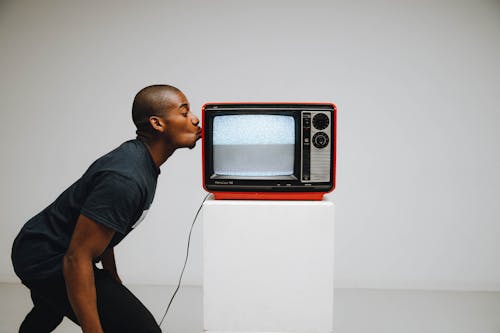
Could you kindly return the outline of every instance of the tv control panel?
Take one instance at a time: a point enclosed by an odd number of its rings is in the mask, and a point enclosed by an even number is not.
[[[331,171],[331,141],[330,136],[332,135],[331,120],[331,113],[320,111],[303,111],[301,115],[302,121],[302,159],[301,182],[326,182],[330,181]]]

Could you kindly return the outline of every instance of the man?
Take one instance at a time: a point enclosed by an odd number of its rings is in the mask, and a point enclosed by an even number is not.
[[[95,161],[80,179],[63,192],[54,202],[26,223],[14,241],[12,255],[14,270],[21,280],[30,290],[34,306],[21,325],[20,332],[50,332],[56,328],[65,316],[81,326],[83,333],[110,332],[162,332],[152,315],[144,306],[121,282],[116,270],[113,249],[144,217],[153,199],[160,167],[178,148],[193,148],[201,135],[198,118],[190,112],[188,100],[179,89],[168,85],[157,85],[144,88],[135,97],[132,109],[132,117],[137,129],[137,138],[126,142],[114,150]],[[101,261],[104,269],[99,269],[93,264]]]

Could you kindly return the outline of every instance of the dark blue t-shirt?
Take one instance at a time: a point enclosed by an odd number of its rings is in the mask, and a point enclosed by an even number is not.
[[[46,278],[62,272],[62,259],[67,250],[79,215],[81,214],[103,225],[116,231],[108,247],[115,247],[144,217],[153,200],[160,171],[154,162],[145,144],[138,140],[131,140],[124,143],[114,150],[95,161],[84,174],[84,175],[67,189],[50,205],[41,212],[29,220],[23,227],[14,242],[12,250],[12,260],[16,274],[24,281]]]

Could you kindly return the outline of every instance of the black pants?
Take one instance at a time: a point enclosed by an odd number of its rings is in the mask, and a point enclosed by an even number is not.
[[[157,333],[161,331],[153,316],[139,300],[124,286],[118,283],[104,270],[95,268],[94,272],[98,313],[104,333],[125,332]],[[28,314],[21,325],[19,333],[42,333],[51,332],[62,322],[64,315],[77,324],[78,322],[69,302],[67,295],[64,278],[60,275],[49,279],[23,282],[30,290],[34,307]]]

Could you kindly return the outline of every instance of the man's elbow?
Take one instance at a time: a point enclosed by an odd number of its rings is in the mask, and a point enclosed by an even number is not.
[[[92,256],[84,253],[76,253],[72,251],[68,251],[63,257],[63,274],[65,275],[71,271],[76,270],[80,269],[79,268],[87,266],[92,265]]]

